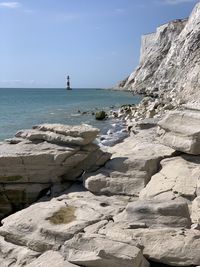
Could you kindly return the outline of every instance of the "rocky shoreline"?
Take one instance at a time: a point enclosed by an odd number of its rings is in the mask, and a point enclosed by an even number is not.
[[[187,94],[182,97],[174,90],[170,90],[170,86],[175,85],[179,75],[177,71],[172,84],[163,79],[159,80],[164,70],[158,69],[155,60],[161,51],[166,57],[159,57],[157,61],[161,67],[165,66],[168,57],[176,52],[182,59],[187,47],[196,36],[199,25],[200,4],[197,4],[189,20],[179,20],[160,27],[155,34],[144,38],[141,60],[141,65],[129,79],[133,90],[135,85],[146,86],[145,97],[138,105],[125,105],[119,110],[110,111],[109,117],[117,119],[107,136],[100,137],[100,144],[96,140],[100,130],[87,125],[71,126],[56,124],[44,124],[35,126],[31,129],[18,132],[15,137],[0,143],[0,184],[1,188],[0,215],[3,220],[0,229],[0,266],[20,267],[24,266],[33,267],[43,266],[70,267],[152,267],[177,266],[200,267],[200,105],[197,98],[187,102]],[[177,35],[181,41],[190,29],[191,33],[183,45],[184,49],[178,54]],[[161,44],[158,49],[149,50],[148,45],[152,40]],[[129,134],[123,141],[117,144],[116,133]],[[183,74],[188,71],[186,76],[189,82],[191,77],[187,66],[181,64],[179,70],[184,68]],[[155,82],[149,83],[148,79],[152,80],[152,75],[148,76],[151,69]],[[164,81],[168,88],[162,92]],[[193,85],[198,85],[194,74]],[[144,62],[150,56],[150,65]],[[196,52],[197,46],[188,47]],[[196,86],[191,95],[196,95]],[[158,79],[162,86],[157,88]],[[167,47],[162,44],[167,40]],[[169,78],[167,71],[164,78]],[[170,38],[166,40],[166,32]],[[120,86],[125,86],[126,80]],[[191,62],[196,62],[192,57]],[[169,70],[168,65],[165,70]]]
[[[154,266],[154,262],[160,266],[164,264],[172,266],[200,266],[200,185],[199,180],[200,162],[198,140],[200,110],[192,110],[183,105],[177,110],[165,113],[160,112],[154,119],[154,123],[148,119],[142,119],[133,115],[131,119],[129,110],[130,136],[120,143],[103,150],[96,145],[92,144],[98,133],[97,129],[85,125],[73,128],[65,125],[39,125],[30,130],[19,131],[16,137],[0,144],[1,168],[4,172],[1,182],[3,196],[9,200],[8,193],[10,189],[23,191],[26,201],[21,203],[21,194],[11,193],[16,198],[9,203],[1,203],[2,210],[10,204],[23,209],[3,219],[0,229],[0,260],[1,266],[50,266],[118,267],[122,266],[141,267]],[[143,113],[141,107],[146,103],[144,99],[138,106],[134,107],[133,111]],[[128,107],[124,107],[119,116],[123,113],[127,117]],[[38,184],[43,185],[48,190],[38,190]],[[175,120],[175,125],[171,125],[171,119]],[[186,127],[189,132],[185,134]],[[32,188],[31,194],[28,187]],[[43,196],[37,197],[42,192]],[[15,181],[12,177],[18,177]]]

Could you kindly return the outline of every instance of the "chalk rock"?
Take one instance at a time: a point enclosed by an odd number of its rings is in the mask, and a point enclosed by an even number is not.
[[[101,169],[94,173],[86,173],[84,176],[84,186],[90,191],[96,194],[116,195],[127,195],[138,196],[140,192],[146,185],[149,181],[152,175],[156,173],[159,167],[159,163],[162,159],[171,155],[174,153],[174,150],[162,145],[139,141],[137,141],[132,138],[127,138],[124,142],[115,146],[111,151],[114,153],[112,159],[106,163],[105,167],[101,168]]]
[[[151,128],[156,127],[159,120],[155,118],[151,119],[153,118],[148,118],[137,122],[135,126],[138,127],[143,130]]]
[[[191,224],[190,216],[188,207],[187,203],[183,202],[167,201],[169,202],[149,201],[138,201],[130,203],[126,207],[125,211],[114,217],[114,222],[123,222],[123,221],[127,222],[131,225],[135,225],[143,223],[147,227],[156,228],[169,227],[176,228],[180,227],[190,228]]]
[[[51,267],[49,266],[56,267],[77,267],[79,266],[70,263],[63,259],[65,258],[58,252],[56,251],[47,251],[35,260],[26,266],[29,267]]]
[[[200,184],[198,185],[200,178],[200,157],[188,155],[182,155],[182,156],[161,160],[161,170],[153,176],[150,181],[145,188],[141,191],[140,195],[140,199],[151,199],[170,200],[180,198],[187,200],[193,200],[199,192],[200,188]]]
[[[103,267],[107,266],[112,267],[119,267],[123,266],[130,267],[148,267],[149,265],[143,256],[141,252],[137,247],[122,243],[113,241],[112,240],[108,240],[102,237],[93,235],[87,236],[82,235],[84,234],[79,234],[72,239],[66,242],[65,247],[64,254],[69,261],[76,264],[87,267]]]
[[[200,225],[200,196],[196,198],[195,198],[192,204],[191,218],[194,223],[196,223]]]
[[[183,20],[175,20],[161,26],[157,28],[156,33],[147,34],[142,36],[141,42],[140,63],[138,67],[129,77],[123,88],[130,88],[134,89],[138,86],[137,91],[141,92],[145,92],[145,87],[148,88],[153,86],[150,79],[152,79],[154,74],[160,66],[168,53],[174,40],[178,37],[180,33],[183,29],[187,21]]]
[[[0,144],[0,191],[1,195],[0,202],[0,219],[9,214],[14,210],[18,210],[36,201],[47,193],[53,196],[66,189],[71,185],[71,183],[85,171],[94,171],[105,164],[109,159],[111,155],[101,149],[93,142],[99,130],[88,125],[74,126],[70,126],[58,124],[45,124],[43,125],[35,126],[33,130],[28,130],[22,131],[17,134],[17,142],[16,138],[8,140]]]
[[[84,143],[84,139],[80,137],[76,137],[66,136],[61,134],[53,133],[55,132],[45,131],[35,130],[29,129],[31,130],[23,130],[18,132],[15,136],[19,138],[22,138],[27,139],[31,141],[47,141],[47,142],[56,144],[61,145],[83,145]]]
[[[68,136],[76,138],[82,138],[83,140],[83,141],[82,145],[86,145],[92,142],[96,137],[100,130],[89,125],[85,124],[75,126],[59,124],[42,124],[40,125],[33,126],[33,129],[36,129],[42,131],[48,131],[52,132],[66,136]]]
[[[143,248],[143,254],[147,259],[172,266],[193,266],[200,265],[200,231],[196,230],[184,229],[163,228],[157,229],[128,229],[121,223],[111,223],[99,231],[99,234],[103,235],[107,238],[113,240],[126,243],[127,244]]]
[[[199,35],[200,29],[200,3],[197,3],[192,12],[189,19],[172,21],[157,28],[156,33],[145,35],[142,39],[140,64],[137,68],[129,77],[125,85],[122,84],[123,88],[128,88],[136,92],[151,94],[157,93],[159,95],[172,91],[176,93],[176,98],[188,101],[189,99],[194,100],[199,100],[199,89],[200,73],[199,69],[200,55]]]
[[[177,111],[169,112],[164,119],[157,123],[164,131],[164,133],[161,137],[161,142],[168,146],[172,147],[173,149],[187,153],[196,155],[200,154],[200,123],[199,125],[200,117],[200,112],[196,111],[188,110],[185,110],[181,111]]]
[[[25,246],[37,252],[44,252],[48,250],[57,250],[67,240],[72,238],[77,233],[82,231],[88,226],[104,220],[109,220],[124,209],[128,201],[128,197],[113,197],[109,198],[104,196],[96,197],[92,193],[83,191],[81,192],[82,189],[77,192],[73,192],[66,194],[64,194],[57,198],[53,198],[51,201],[39,202],[6,218],[2,221],[3,225],[0,229],[0,235],[5,237],[7,241],[21,246]]]
[[[2,236],[0,238],[0,266],[3,267],[9,267],[7,266],[14,267],[19,267],[26,266],[40,255],[39,253],[31,250],[27,248],[22,246],[18,246],[12,243],[6,242]]]

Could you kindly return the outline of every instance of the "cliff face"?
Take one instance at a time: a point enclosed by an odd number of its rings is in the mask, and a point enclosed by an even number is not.
[[[157,92],[161,95],[167,92],[171,92],[186,100],[196,100],[196,98],[200,98],[199,94],[200,75],[200,2],[195,7],[190,17],[186,20],[176,20],[163,25],[158,28],[157,29],[156,33],[149,34],[142,37],[140,62],[137,68],[129,77],[123,87],[125,89],[130,89],[137,93],[151,93]]]

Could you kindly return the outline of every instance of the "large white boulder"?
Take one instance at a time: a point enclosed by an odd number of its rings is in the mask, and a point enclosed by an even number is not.
[[[137,201],[129,203],[124,211],[118,215],[114,217],[114,222],[127,222],[130,227],[134,227],[138,225],[142,225],[147,228],[149,227],[154,228],[170,227],[175,228],[179,228],[183,227],[186,228],[190,228],[191,224],[190,216],[188,206],[186,202],[174,201],[154,201],[148,200],[150,201]]]
[[[27,248],[28,247],[20,246],[15,245],[17,244],[10,243],[4,240],[4,239],[1,235],[0,237],[0,266],[3,267],[9,267],[7,266],[14,267],[19,267],[26,266],[40,255],[40,253],[34,251]]]
[[[84,171],[89,170],[93,171],[104,165],[109,159],[111,155],[101,149],[93,142],[99,131],[99,130],[88,125],[72,126],[57,124],[46,124],[37,126],[30,130],[23,130],[17,133],[16,138],[5,141],[0,144],[0,190],[2,196],[0,200],[0,219],[11,213],[14,210],[18,210],[36,201],[47,193],[54,196],[68,188],[72,182],[81,175]]]
[[[33,129],[27,130],[22,130],[18,132],[15,136],[18,138],[23,138],[27,139],[31,141],[46,141],[52,143],[59,144],[64,145],[62,144],[71,145],[86,145],[91,143],[96,137],[99,132],[99,130],[98,129],[88,125],[71,126],[67,125],[59,124],[41,124],[43,125],[38,125],[33,127]]]
[[[5,237],[6,240],[17,245],[25,246],[37,252],[44,252],[51,249],[56,250],[67,240],[71,239],[76,233],[81,232],[87,227],[96,223],[104,220],[108,221],[124,209],[129,199],[128,197],[111,197],[111,198],[103,196],[96,197],[92,193],[83,191],[79,191],[65,194],[57,198],[52,199],[51,201],[41,202],[32,205],[27,208],[9,216],[2,221],[3,225],[0,229],[0,235]]]
[[[151,178],[150,182],[147,185],[140,193],[140,199],[157,199],[169,201],[174,199],[179,198],[192,201],[196,196],[199,192],[200,187],[199,183],[200,175],[199,176],[200,170],[200,157],[187,155],[183,155],[181,156],[165,159],[161,161],[161,170]]]
[[[187,153],[196,155],[200,154],[200,123],[199,125],[200,117],[200,112],[193,110],[184,110],[182,111],[177,111],[169,112],[158,124],[163,131],[163,133],[160,138],[161,142],[168,146],[172,147],[173,149]]]
[[[142,228],[134,229],[128,229],[124,223],[110,223],[105,227],[99,230],[99,234],[104,235],[106,238],[142,248],[143,248],[143,254],[147,259],[172,266],[195,266],[200,265],[200,231],[198,230],[183,229],[179,228],[173,229],[174,228],[146,229]]]
[[[48,251],[46,252],[29,264],[25,266],[30,267],[78,267],[78,266],[71,263],[67,262],[64,258],[59,252],[55,251]]]
[[[83,145],[85,145],[91,143],[96,137],[100,130],[89,125],[85,124],[73,126],[69,125],[57,124],[42,124],[40,125],[33,126],[33,129],[36,129],[43,132],[47,131],[59,134],[66,136],[69,136],[75,138],[82,138],[83,140],[82,146]]]
[[[140,192],[146,185],[149,181],[152,175],[154,175],[158,170],[160,161],[164,158],[173,155],[174,150],[163,145],[152,143],[147,142],[142,140],[137,140],[131,137],[126,139],[123,143],[117,145],[112,149],[113,155],[111,160],[106,163],[105,167],[101,168],[101,169],[94,173],[86,173],[84,176],[84,186],[90,191],[96,194],[115,195],[113,194],[121,195],[125,195],[138,196]]]
[[[149,267],[148,263],[143,256],[139,248],[126,244],[120,242],[116,242],[96,235],[85,236],[82,234],[78,234],[72,239],[66,242],[64,246],[65,248],[63,253],[67,259],[69,261],[76,264],[87,267],[107,267],[105,266],[114,267],[119,267],[123,266],[130,267]]]

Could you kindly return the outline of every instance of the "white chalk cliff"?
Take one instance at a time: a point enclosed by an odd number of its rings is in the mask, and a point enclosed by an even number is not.
[[[200,70],[200,3],[197,3],[192,13],[188,19],[178,20],[172,21],[157,28],[156,32],[142,36],[140,61],[139,65],[129,77],[125,81],[120,83],[119,87],[132,90],[137,93],[147,93],[154,94],[155,92],[161,95],[166,92],[173,92],[185,100],[185,99],[196,100],[196,96],[199,99]]]

